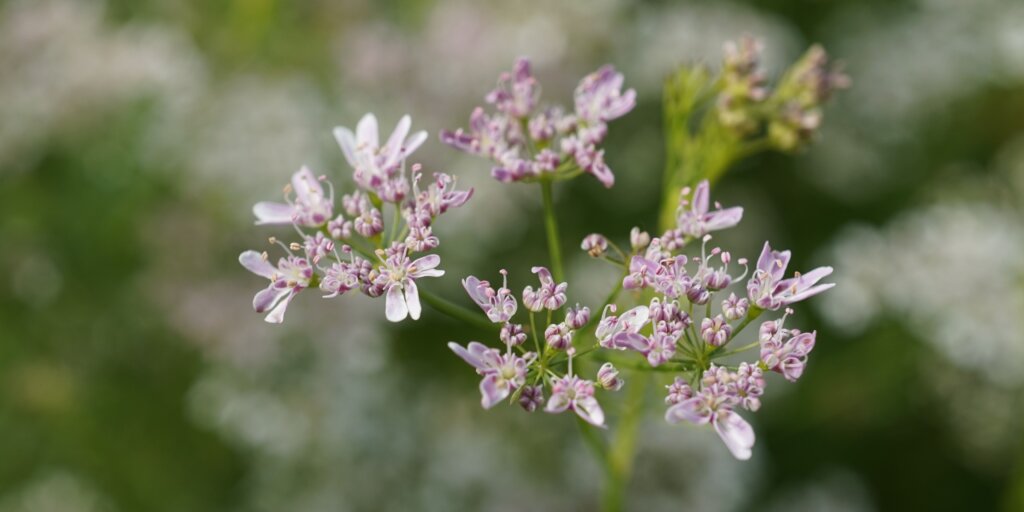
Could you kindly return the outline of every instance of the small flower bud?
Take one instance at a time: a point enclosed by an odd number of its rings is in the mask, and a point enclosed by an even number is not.
[[[594,233],[584,238],[581,244],[581,249],[587,252],[592,257],[596,258],[601,256],[606,252],[608,245],[607,238],[600,234]]]
[[[544,334],[546,343],[554,350],[564,350],[570,347],[573,339],[573,331],[563,322],[558,324],[552,324],[547,327]]]
[[[597,375],[597,383],[603,388],[610,391],[618,391],[624,385],[624,381],[619,378],[619,372],[610,362],[606,362],[600,368]]]
[[[722,303],[722,310],[726,319],[730,320],[736,320],[746,316],[749,310],[749,301],[745,298],[739,298],[732,292]]]
[[[646,231],[642,231],[637,227],[631,228],[630,237],[630,241],[632,250],[637,253],[643,250],[649,245],[651,240],[649,235]]]
[[[525,385],[522,389],[519,399],[519,405],[528,412],[533,412],[544,402],[543,392],[543,388],[541,385],[533,386]]]
[[[701,337],[710,345],[718,347],[722,345],[728,340],[731,333],[731,327],[726,321],[722,315],[718,315],[713,318],[706,318],[701,321]]]
[[[307,236],[304,241],[303,247],[307,256],[314,264],[318,263],[321,259],[334,251],[334,242],[322,234],[322,232],[318,232],[313,236]]]
[[[357,233],[367,238],[372,237],[383,232],[384,226],[381,212],[372,206],[365,209],[354,221],[354,227]]]
[[[527,336],[520,324],[505,323],[501,328],[499,336],[501,340],[508,345],[513,346],[518,346],[523,344],[527,338]]]
[[[693,390],[685,380],[681,377],[676,377],[674,382],[666,387],[668,389],[668,393],[665,399],[666,404],[673,405],[677,404],[694,396]]]
[[[687,291],[687,296],[690,302],[699,305],[705,304],[709,301],[711,296],[709,291],[705,287],[701,286],[696,281]]]
[[[350,238],[352,231],[352,221],[346,221],[343,216],[339,214],[336,218],[328,222],[327,228],[330,236],[336,239]]]
[[[578,304],[574,307],[567,308],[565,323],[574,329],[581,329],[590,322],[590,311],[588,307],[580,307]]]

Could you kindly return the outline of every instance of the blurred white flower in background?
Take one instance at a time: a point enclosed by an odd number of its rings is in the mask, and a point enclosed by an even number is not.
[[[905,320],[923,341],[931,343],[956,365],[973,370],[996,383],[1024,385],[1024,345],[1020,333],[1024,331],[1024,257],[1024,219],[1016,209],[983,203],[935,204],[904,213],[883,228],[853,227],[840,234],[828,253],[827,260],[835,262],[836,280],[842,285],[816,303],[831,322],[854,333],[865,330],[880,315]]]
[[[920,136],[920,124],[950,113],[949,109],[955,102],[983,88],[1024,82],[1024,37],[1020,29],[1024,24],[1024,4],[1016,0],[984,0],[968,2],[940,0],[918,0],[914,9],[873,9],[854,3],[839,11],[827,25],[824,33],[835,34],[836,40],[829,44],[830,52],[846,64],[847,71],[854,79],[853,87],[839,98],[822,133],[819,144],[812,146],[804,166],[807,175],[820,183],[836,196],[850,200],[864,200],[893,185],[912,179],[884,164],[891,156],[883,154],[896,148],[903,153],[915,150],[911,143]],[[853,130],[868,125],[872,130]]]
[[[198,93],[196,85],[204,71],[195,51],[178,31],[168,27],[132,25],[112,26],[103,22],[102,3],[88,1],[52,0],[17,0],[0,7],[0,77],[0,115],[5,121],[0,127],[0,168],[7,170],[31,167],[42,144],[81,125],[90,126],[113,108],[133,101],[156,100],[158,107],[172,109],[194,97]]]
[[[328,129],[335,120],[318,90],[303,78],[289,76],[280,78],[255,75],[233,76],[219,84],[199,101],[177,129],[177,137],[169,138],[181,143],[173,147],[176,153],[185,157],[185,166],[197,180],[189,183],[201,193],[216,187],[233,201],[245,202],[259,199],[281,200],[281,190],[291,175],[303,165],[309,165],[317,175],[339,173],[341,168],[328,168],[323,157],[330,150],[338,151]],[[250,218],[250,210],[239,208],[239,215]],[[340,161],[340,151],[335,161]]]

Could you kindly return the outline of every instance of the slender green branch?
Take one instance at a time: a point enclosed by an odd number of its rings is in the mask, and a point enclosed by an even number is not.
[[[756,347],[760,346],[760,341],[756,341],[749,344],[735,349],[715,354],[714,353],[714,357],[724,357],[743,352]]]
[[[500,327],[496,324],[492,323],[483,316],[434,294],[421,288],[418,292],[425,302],[438,311],[454,319],[462,321],[479,328],[487,330],[496,330]]]
[[[540,181],[542,190],[545,226],[550,257],[551,271],[556,282],[562,282],[564,278],[561,255],[560,241],[555,211],[553,201],[552,182],[546,179]]]
[[[748,313],[740,323],[733,329],[729,339],[722,345],[723,347],[737,337],[750,323],[761,315],[764,310],[752,304],[748,312]]]
[[[401,210],[397,203],[394,207],[394,214],[387,239],[387,245],[389,245],[397,239],[398,229],[398,225],[400,224],[401,214]]]
[[[535,317],[534,313],[531,310],[529,313],[531,336],[533,339],[538,356],[542,355],[541,346],[539,340],[539,334],[537,331]]]

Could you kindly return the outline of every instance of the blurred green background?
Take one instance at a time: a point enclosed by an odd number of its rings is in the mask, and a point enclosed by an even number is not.
[[[818,144],[799,156],[764,155],[738,165],[717,187],[722,203],[746,206],[745,222],[725,239],[736,254],[754,258],[764,239],[793,250],[797,267],[833,264],[838,288],[800,308],[795,323],[820,332],[808,371],[797,385],[771,385],[762,411],[752,417],[759,439],[752,462],[734,461],[709,430],[666,426],[655,411],[645,424],[629,501],[631,510],[1024,510],[1024,3],[1017,0],[796,0],[654,2],[575,0],[565,2],[188,0],[27,0],[0,2],[0,508],[0,511],[79,511],[594,510],[601,476],[566,417],[479,410],[475,376],[443,346],[480,335],[428,309],[420,322],[386,325],[381,303],[354,296],[324,302],[311,293],[296,300],[282,326],[267,325],[251,309],[251,295],[264,284],[236,264],[240,250],[263,247],[271,230],[253,228],[249,205],[278,196],[290,173],[304,163],[344,184],[348,172],[329,130],[373,110],[387,127],[407,111],[432,140],[415,155],[430,170],[448,170],[476,189],[475,199],[441,224],[441,253],[448,277],[428,283],[431,290],[466,304],[456,278],[508,268],[521,289],[531,264],[546,261],[536,190],[491,182],[487,164],[436,143],[437,130],[464,125],[470,111],[518,55],[532,56],[548,102],[567,102],[577,79],[606,61],[617,65],[640,96],[637,110],[611,126],[606,157],[618,180],[613,190],[583,178],[557,191],[566,245],[596,230],[621,240],[633,225],[654,227],[662,164],[660,80],[679,63],[719,60],[722,42],[748,34],[765,40],[767,67],[775,73],[815,41],[844,63],[855,84],[830,106]],[[576,250],[569,253],[570,300],[597,304],[614,276]]]

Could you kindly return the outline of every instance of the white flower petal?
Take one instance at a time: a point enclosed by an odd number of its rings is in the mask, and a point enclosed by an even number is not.
[[[336,127],[333,132],[334,136],[350,166],[356,167],[358,160],[356,154],[356,147],[357,143],[353,132],[347,128],[343,127]]]
[[[386,318],[392,322],[399,322],[405,319],[408,315],[408,310],[403,293],[401,285],[393,285],[388,288],[386,295]]]
[[[407,157],[422,145],[428,137],[427,131],[420,131],[411,135],[406,142],[403,149],[403,157]]]
[[[357,139],[357,149],[361,151],[368,147],[375,151],[379,147],[378,132],[378,125],[376,117],[373,113],[367,113],[359,122],[356,129]]]
[[[403,281],[405,301],[407,307],[409,316],[414,320],[418,320],[421,313],[421,306],[418,294],[418,288],[413,279],[407,279]]]
[[[262,254],[252,250],[248,250],[240,254],[239,261],[246,269],[255,274],[268,279],[272,279],[277,272],[274,266],[264,259]]]
[[[602,409],[597,401],[594,397],[585,397],[587,398],[577,399],[573,406],[574,410],[579,417],[591,424],[600,427],[604,427],[605,416]]]
[[[291,301],[298,293],[294,291],[292,291],[283,298],[265,318],[265,322],[279,324],[283,322],[284,315],[288,306]]]
[[[390,152],[400,153],[403,143],[411,127],[411,119],[409,115],[405,115],[400,120],[386,143],[385,148]]]
[[[271,202],[258,202],[253,207],[253,212],[257,219],[256,225],[273,224],[292,224],[295,213],[295,208],[291,205],[283,203]]]
[[[746,460],[750,458],[752,454],[752,448],[755,442],[755,435],[753,430],[749,423],[736,413],[731,411],[719,412],[714,425],[715,429],[723,441],[735,457],[740,460]]]

